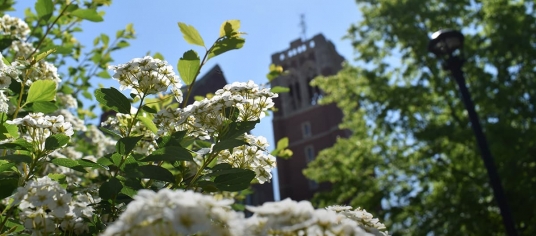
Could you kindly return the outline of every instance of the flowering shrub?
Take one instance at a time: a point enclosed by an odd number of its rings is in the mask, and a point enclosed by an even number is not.
[[[206,61],[227,51],[241,48],[244,43],[237,20],[226,21],[221,28],[219,38],[208,48],[193,26],[178,23],[186,42],[206,48],[202,60],[193,49],[185,53],[178,63],[180,78],[166,61],[149,56],[134,59],[124,64],[109,67],[113,74],[109,75],[106,67],[111,61],[109,48],[120,48],[118,44],[110,47],[108,36],[100,36],[96,42],[103,42],[102,47],[92,51],[92,61],[98,68],[88,74],[84,66],[68,68],[68,75],[64,75],[53,64],[64,65],[65,57],[81,58],[67,52],[79,50],[80,44],[55,46],[51,36],[65,41],[76,42],[70,29],[54,32],[53,27],[72,26],[84,20],[99,21],[98,4],[78,6],[74,3],[53,3],[49,0],[37,0],[36,14],[30,13],[27,20],[38,22],[36,29],[30,30],[27,23],[5,14],[0,20],[1,47],[0,76],[0,188],[1,205],[0,234],[35,235],[352,235],[387,234],[385,227],[364,210],[338,206],[315,210],[309,202],[296,202],[289,199],[257,207],[246,206],[253,216],[246,218],[243,212],[236,211],[242,191],[248,189],[251,183],[269,183],[277,160],[269,153],[267,139],[248,134],[273,106],[276,93],[251,81],[226,85],[209,98],[187,103],[196,80]],[[83,122],[87,118],[94,118],[91,112],[81,108],[78,93],[89,98],[90,77],[111,77],[119,83],[120,89],[130,91],[130,99],[114,87],[94,89],[94,97],[109,116],[99,127]],[[118,42],[133,38],[133,29],[128,28],[117,33]],[[29,32],[38,32],[36,37]],[[56,6],[60,12],[55,15]]]

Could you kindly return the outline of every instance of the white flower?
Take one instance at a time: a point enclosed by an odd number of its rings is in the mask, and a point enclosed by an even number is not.
[[[71,137],[74,133],[71,122],[65,121],[63,115],[53,116],[46,116],[42,113],[31,113],[22,118],[17,118],[13,120],[7,120],[6,123],[20,126],[24,126],[27,130],[23,136],[27,141],[36,144],[43,150],[44,150],[45,139],[51,135],[58,134],[63,134]]]
[[[57,96],[58,102],[67,108],[78,108],[78,103],[77,101],[72,95],[68,94],[61,93],[57,93]]]
[[[156,94],[159,92],[165,92],[171,84],[172,90],[178,102],[182,102],[182,91],[180,91],[181,85],[180,80],[174,72],[172,67],[165,61],[147,56],[143,58],[136,58],[125,64],[109,67],[115,72],[113,78],[119,81],[121,90],[127,89],[132,89],[132,93],[141,96],[148,94]]]
[[[7,102],[10,100],[5,95],[3,90],[0,90],[0,113],[8,113],[9,109],[9,104]]]
[[[146,236],[148,232],[151,235],[190,235],[192,234],[229,235],[236,219],[243,218],[243,215],[235,212],[230,209],[231,200],[216,200],[211,196],[204,195],[190,191],[162,189],[158,192],[154,192],[149,190],[140,190],[132,202],[128,204],[126,209],[116,222],[115,222],[107,228],[103,235],[141,235]]]
[[[30,30],[27,24],[22,20],[18,18],[14,17],[12,17],[6,14],[7,15],[3,15],[0,19],[0,34],[6,35],[10,35],[14,36],[18,38],[22,41],[24,41],[29,34]]]
[[[248,210],[255,214],[244,221],[245,225],[244,235],[311,235],[315,236],[328,235],[361,235],[372,236],[357,224],[358,223],[349,219],[344,215],[331,210],[321,209],[316,210],[312,207],[311,203],[306,201],[297,202],[288,199],[278,202],[268,202],[259,207],[246,206]]]
[[[88,228],[86,221],[82,218],[88,218],[92,215],[87,213],[93,211],[93,207],[89,206],[90,202],[86,202],[87,197],[74,200],[69,193],[56,182],[46,176],[35,180],[31,180],[23,187],[19,187],[14,195],[14,205],[17,205],[20,210],[20,220],[23,221],[26,229],[35,235],[48,234],[55,231],[60,225],[64,229],[72,229],[78,232],[81,232]]]
[[[256,136],[245,134],[244,137],[244,141],[249,145],[244,145],[233,148],[232,152],[225,150],[220,152],[218,158],[218,163],[227,163],[236,168],[240,168],[253,170],[256,174],[256,178],[260,184],[270,181],[272,177],[271,170],[276,167],[276,158],[268,153],[267,150],[268,144],[266,138],[260,136]]]

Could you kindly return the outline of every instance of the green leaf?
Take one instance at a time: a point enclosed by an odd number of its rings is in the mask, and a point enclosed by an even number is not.
[[[8,143],[0,144],[0,149],[20,150],[32,151],[33,149],[33,145],[30,143],[22,139],[18,139],[10,143]]]
[[[122,158],[121,154],[117,153],[113,153],[110,157],[110,159],[115,166],[119,166],[120,162],[121,162]]]
[[[193,161],[193,156],[191,152],[189,150],[179,146],[165,146],[167,147],[160,148],[156,150],[148,156],[147,157],[142,159],[141,161],[152,161],[150,162],[159,161],[164,161],[172,163],[176,161]]]
[[[220,33],[219,37],[231,37],[237,34],[238,34],[238,30],[240,27],[240,21],[238,20],[228,20],[223,23],[222,24],[220,28]]]
[[[38,80],[34,82],[33,82],[29,89],[28,94],[28,96],[25,103],[29,103],[41,101],[52,101],[55,99],[56,95],[56,82],[51,80]]]
[[[176,180],[175,179],[172,173],[168,170],[162,167],[153,165],[147,165],[143,166],[138,166],[137,171],[141,173],[141,177],[169,182],[173,182]]]
[[[235,173],[225,174],[217,176],[214,181],[216,187],[222,191],[226,191],[235,192],[243,190],[249,187],[251,182],[255,176],[255,172],[250,170],[242,169],[237,169]]]
[[[206,192],[216,192],[220,191],[217,187],[215,183],[211,181],[197,181],[196,185],[198,186],[196,187],[200,187]]]
[[[109,36],[105,34],[101,34],[100,36],[101,36],[102,41],[105,46],[108,46],[109,42]]]
[[[67,6],[65,10],[67,12],[71,12],[79,8],[79,6],[75,4],[71,4]],[[77,32],[79,31],[74,31]]]
[[[35,9],[37,13],[38,18],[41,20],[48,21],[52,15],[52,14],[54,10],[54,6],[52,0],[38,0],[35,4]]]
[[[5,122],[7,117],[7,115],[5,114],[0,114],[1,119],[0,120],[0,140],[4,140],[10,138],[18,138],[19,136],[18,130],[18,126],[13,124],[9,124]]]
[[[83,93],[82,94],[84,98],[91,100],[93,100],[93,96],[92,95],[89,91],[85,90],[81,92]]]
[[[36,55],[34,60],[37,61],[39,61],[45,58],[50,54],[56,51],[55,49],[51,49],[49,50],[48,50],[44,52],[40,53],[37,55]]]
[[[225,117],[226,118],[232,121],[236,121],[238,118],[240,114],[240,110],[234,107],[228,107],[224,109],[224,113]]]
[[[226,163],[221,163],[211,168],[212,171],[213,172],[204,176],[210,177],[221,176],[219,175],[238,173],[242,173],[244,169],[237,168],[233,168],[230,164]]]
[[[103,21],[103,19],[95,9],[77,9],[73,11],[72,10],[71,15],[78,17],[82,19],[88,20],[94,22],[99,22]]]
[[[200,59],[196,52],[192,50],[189,50],[182,55],[184,56],[180,58],[177,65],[180,76],[186,85],[189,85],[193,83],[199,71],[200,63]]]
[[[272,64],[271,64],[269,68],[269,72],[266,77],[267,77],[268,80],[271,81],[276,78],[282,75],[283,73],[283,67],[278,65]]]
[[[98,159],[97,158],[97,163],[103,166],[107,166],[106,167],[110,166],[114,164],[111,160],[111,156],[114,154],[111,155],[102,157]],[[120,154],[114,153],[118,155]]]
[[[232,139],[234,139],[247,132],[251,131],[259,121],[255,121],[248,121],[236,122],[232,122],[229,124],[227,132],[226,132],[221,136],[221,140]]]
[[[144,137],[142,136],[136,136],[132,137],[125,137],[118,140],[116,144],[116,149],[118,153],[122,155],[126,155],[130,153],[133,150],[137,143],[139,141]]]
[[[245,141],[237,139],[225,139],[215,144],[213,148],[213,152],[217,153],[217,152],[228,149],[231,150],[236,147],[248,144]]]
[[[83,173],[87,173],[87,171],[80,165],[79,165],[77,161],[66,158],[54,158],[56,159],[52,159],[51,162],[52,163],[56,165],[66,167]]]
[[[67,136],[63,134],[54,134],[56,135],[52,135],[46,138],[45,143],[45,150],[49,150],[52,151],[60,148],[64,146],[69,142],[70,138]]]
[[[164,136],[162,137],[157,140],[157,143],[159,147],[176,146],[181,146],[181,142],[185,136],[187,131],[178,131],[168,136]]]
[[[7,197],[11,196],[18,187],[18,183],[19,179],[17,176],[11,176],[1,175],[0,178],[0,199],[3,199]]]
[[[56,181],[59,182],[63,180],[66,180],[66,175],[58,173],[49,173],[47,176],[51,178],[51,179]]]
[[[33,159],[31,156],[19,154],[11,154],[13,155],[0,156],[0,160],[5,160],[16,163],[30,163],[34,160]]]
[[[138,116],[137,118],[141,123],[145,125],[146,129],[147,128],[155,134],[158,132],[158,129],[151,118],[143,116]]]
[[[99,189],[99,197],[100,197],[104,200],[114,199],[121,190],[123,186],[120,181],[116,178],[112,176],[107,182],[103,183]]]
[[[63,188],[66,188],[67,186],[66,175],[57,173],[49,173],[47,176],[53,180],[54,180],[60,184]]]
[[[193,26],[185,24],[186,23],[179,22],[178,25],[185,41],[191,44],[197,45],[200,46],[205,47],[204,41],[203,40],[199,33]]]
[[[228,163],[221,163],[219,164],[218,164],[211,168],[212,171],[215,172],[223,170],[231,169],[233,167]]]
[[[212,58],[219,55],[231,50],[238,49],[242,48],[245,42],[245,39],[238,37],[234,37],[230,38],[225,38],[220,40],[215,43],[208,56],[208,59]]]
[[[108,170],[109,168],[105,165],[100,164],[93,162],[89,160],[84,159],[80,159],[76,161],[80,166],[85,167],[87,167],[95,169],[103,169]]]
[[[16,40],[17,39],[13,36],[9,35],[4,35],[0,36],[0,51],[4,51],[2,50],[6,49],[11,46],[12,42]]]
[[[5,171],[9,170],[13,167],[17,165],[14,163],[5,163],[1,165],[0,166],[0,173],[4,172]]]
[[[8,219],[6,223],[5,224],[6,227],[9,228],[8,232],[12,232],[7,235],[11,235],[14,233],[18,233],[24,230],[25,229],[24,225],[23,225],[17,221],[16,221],[12,219]],[[17,234],[23,236],[25,234]],[[6,231],[5,233],[7,233]]]
[[[282,149],[280,150],[287,148],[289,145],[289,138],[287,137],[283,137],[285,138],[282,138],[278,141],[276,146],[277,148],[278,149]]]
[[[54,101],[38,101],[29,104],[29,110],[31,110],[34,112],[41,112],[45,114],[51,113],[57,111],[59,108]]]
[[[99,127],[99,130],[103,131],[102,132],[111,136],[114,138],[119,139],[123,137],[121,135],[116,133],[113,131],[103,127]]]
[[[112,87],[113,88],[100,88],[95,90],[95,96],[98,102],[120,113],[126,114],[130,114],[131,105],[129,99],[116,89]]]
[[[156,52],[157,53],[154,53],[152,57],[156,59],[164,60],[164,56],[160,53]]]
[[[111,78],[111,76],[107,70],[103,70],[97,74],[98,77],[107,79]]]
[[[277,86],[273,87],[269,90],[273,93],[286,93],[290,91],[291,90],[287,87]]]
[[[129,187],[125,186],[121,189],[120,193],[124,194],[130,197],[131,198],[133,198],[137,193],[137,191]]]
[[[155,109],[147,105],[143,105],[142,108],[142,110],[149,113],[154,114],[158,113],[159,112]]]

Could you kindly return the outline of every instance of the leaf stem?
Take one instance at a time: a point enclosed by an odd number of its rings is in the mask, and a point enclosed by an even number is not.
[[[188,102],[188,100],[190,96],[193,89],[193,87],[200,72],[202,67],[203,67],[208,60],[208,56],[213,49],[215,44],[224,37],[219,37],[211,47],[207,50],[206,51],[205,55],[204,55],[200,65],[198,69],[197,68],[196,76],[195,76],[193,81],[192,82],[188,87],[187,96],[184,97],[184,102],[183,100],[182,108],[185,108]]]
[[[136,122],[137,117],[142,109],[143,104],[144,100],[146,97],[147,95],[145,90],[140,100],[140,105],[130,123],[126,135],[127,133],[126,137],[130,137],[131,132],[133,127]],[[121,170],[121,166],[123,165],[127,158],[129,154],[130,153],[127,153],[122,156],[121,161],[118,166],[118,170],[114,173],[113,177],[116,177],[120,170]]]
[[[196,173],[188,185],[187,188],[188,190],[192,185],[192,183],[195,183],[199,177],[201,173],[217,156],[218,153],[211,153],[210,157],[205,161],[201,167]]]
[[[50,31],[57,22],[63,15],[69,7],[72,4],[67,4],[62,10],[56,19],[49,25],[47,25],[47,28],[44,34],[38,42],[38,44],[35,48],[31,54],[30,53],[26,59],[28,59],[35,54],[42,44],[43,44],[44,40]]]

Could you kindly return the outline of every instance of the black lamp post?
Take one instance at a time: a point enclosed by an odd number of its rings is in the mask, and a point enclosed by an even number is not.
[[[460,93],[468,114],[481,154],[485,167],[486,167],[490,183],[496,200],[500,210],[506,231],[509,236],[516,236],[517,234],[512,216],[506,200],[499,176],[485,136],[484,135],[472,100],[469,92],[466,86],[462,66],[464,62],[461,52],[463,47],[464,37],[461,32],[454,30],[440,30],[433,34],[428,46],[428,50],[433,53],[438,57],[442,58],[446,57],[443,65],[445,70],[449,70],[459,86]]]

